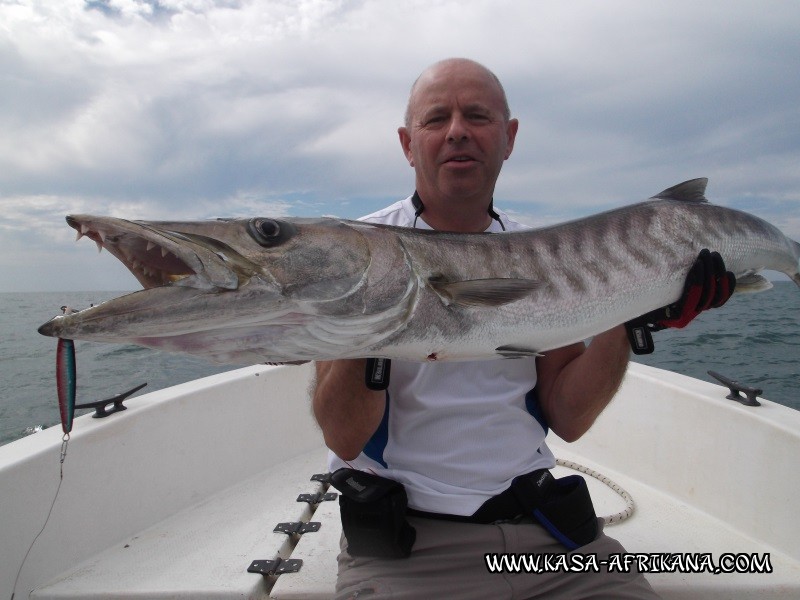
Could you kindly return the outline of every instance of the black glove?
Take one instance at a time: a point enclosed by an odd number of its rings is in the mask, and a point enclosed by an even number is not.
[[[734,292],[736,281],[734,274],[726,270],[724,262],[719,253],[703,249],[688,274],[682,296],[677,302],[651,312],[625,323],[626,329],[633,352],[638,355],[653,353],[654,347],[651,333],[667,328],[683,328],[703,311],[724,305]]]

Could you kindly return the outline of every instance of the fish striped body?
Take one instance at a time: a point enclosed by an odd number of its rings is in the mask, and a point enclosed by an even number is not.
[[[71,225],[122,260],[147,289],[71,315],[54,318],[39,329],[44,335],[141,345],[204,356],[216,361],[233,363],[284,362],[377,356],[413,360],[469,360],[532,355],[579,341],[678,300],[690,267],[703,247],[718,251],[738,278],[737,291],[760,291],[770,285],[759,273],[763,268],[784,272],[800,286],[800,246],[768,223],[752,215],[705,202],[705,180],[693,180],[666,190],[651,200],[559,225],[531,231],[493,234],[463,234],[423,231],[334,219],[263,219],[192,222],[150,222],[86,216],[67,217]]]

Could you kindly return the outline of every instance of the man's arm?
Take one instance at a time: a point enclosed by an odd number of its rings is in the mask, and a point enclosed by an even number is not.
[[[575,441],[587,431],[617,391],[627,368],[630,347],[652,351],[653,345],[649,332],[669,327],[683,328],[703,311],[724,305],[734,292],[736,281],[734,273],[727,271],[721,254],[703,249],[687,275],[682,297],[677,302],[595,336],[588,347],[578,344],[547,352],[545,356],[537,360],[538,388],[541,407],[551,429],[568,442]],[[632,330],[638,327],[648,339],[645,345],[632,332],[629,339],[627,329]]]
[[[343,460],[351,460],[357,457],[382,420],[385,408],[385,392],[369,390],[364,383],[366,359],[354,359],[320,362],[316,362],[316,383],[313,393],[313,408],[314,414],[322,430],[326,445]]]
[[[588,430],[619,388],[627,368],[630,346],[624,326],[618,326],[594,337],[588,347],[581,343],[546,352],[544,356],[537,359],[537,386],[540,405],[550,428],[565,441],[570,442],[577,440]]]

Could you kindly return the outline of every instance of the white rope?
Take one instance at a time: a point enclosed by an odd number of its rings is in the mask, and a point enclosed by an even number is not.
[[[610,525],[619,523],[630,517],[633,513],[635,509],[635,503],[631,495],[616,483],[604,475],[587,467],[574,462],[562,459],[556,459],[557,465],[577,471],[590,476],[605,484],[624,499],[626,503],[626,509],[612,515],[602,517],[606,524]]]

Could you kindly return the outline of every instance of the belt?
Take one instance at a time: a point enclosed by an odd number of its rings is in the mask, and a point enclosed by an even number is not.
[[[523,515],[530,515],[533,505],[532,501],[521,502],[519,496],[514,491],[516,482],[520,480],[530,480],[537,481],[543,477],[553,479],[548,469],[539,469],[515,478],[509,488],[499,494],[488,499],[471,515],[458,515],[425,511],[409,508],[407,514],[412,516],[458,522],[481,524],[488,524],[500,521],[513,520]]]
[[[434,513],[408,508],[408,515],[451,521],[483,524],[512,520],[524,515],[532,516],[557,540],[571,551],[594,540],[598,533],[598,523],[585,480],[577,474],[556,480],[548,469],[540,469],[514,478],[508,489],[484,502],[474,514],[469,516]]]

